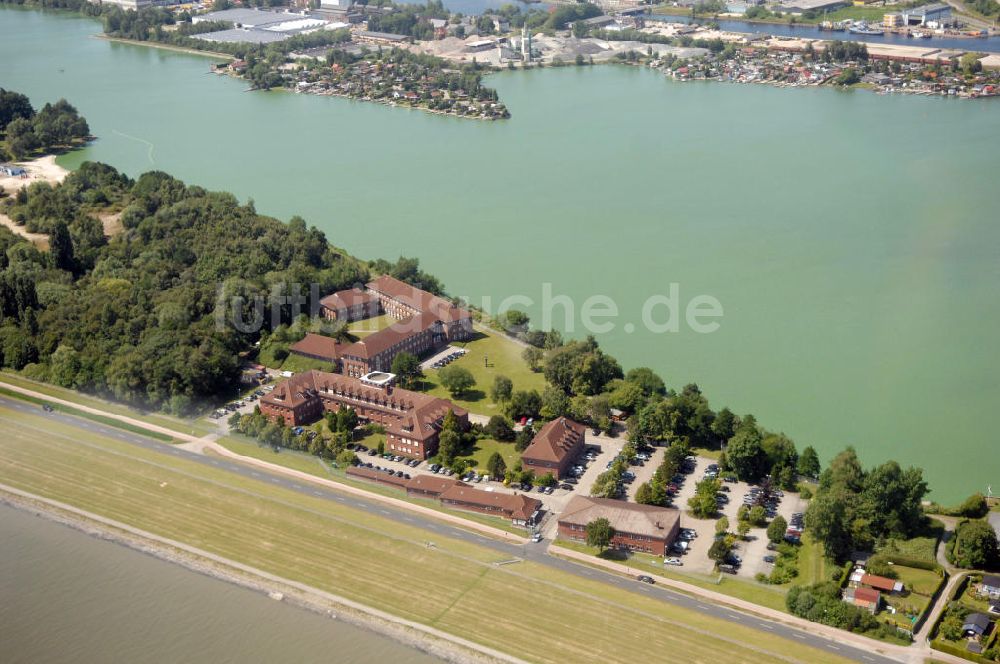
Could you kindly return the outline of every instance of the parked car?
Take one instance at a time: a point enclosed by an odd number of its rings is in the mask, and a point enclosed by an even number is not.
[[[737,572],[736,568],[732,565],[728,564],[720,564],[718,567],[719,571],[724,573],[731,574],[735,575]]]
[[[532,542],[537,543],[541,542],[543,538],[542,537],[541,533],[535,532],[537,533],[534,533],[531,539]]]
[[[676,566],[683,566],[683,562],[679,558],[673,557],[665,558],[663,562],[665,565]]]
[[[639,575],[637,578],[638,581],[649,584],[655,584],[655,580],[651,576],[645,575]]]
[[[772,564],[776,561],[776,557],[773,555],[765,555],[763,558],[764,562],[767,563]]]

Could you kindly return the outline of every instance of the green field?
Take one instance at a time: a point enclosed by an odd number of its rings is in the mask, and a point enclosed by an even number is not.
[[[102,410],[109,413],[125,416],[182,433],[200,436],[215,431],[215,425],[204,419],[188,419],[157,412],[140,411],[123,404],[88,395],[69,389],[28,379],[8,370],[0,371],[0,381],[80,405]]]
[[[461,454],[459,458],[468,458],[473,460],[476,464],[475,468],[477,472],[484,473],[486,469],[487,462],[494,452],[500,452],[508,468],[513,468],[516,463],[520,460],[520,453],[516,451],[514,442],[510,442],[506,443],[487,438],[477,440],[471,451],[471,454],[465,453]]]
[[[464,367],[471,372],[477,384],[464,397],[452,400],[473,412],[490,415],[502,412],[489,396],[489,391],[495,376],[503,375],[511,379],[515,390],[536,390],[541,393],[545,386],[544,376],[539,372],[532,372],[522,359],[523,346],[495,332],[477,329],[476,337],[468,342],[452,344],[468,351],[467,355],[454,361],[452,365]],[[425,371],[422,389],[436,396],[451,398],[448,392],[438,382],[436,369]]]
[[[785,604],[785,592],[782,588],[722,574],[705,574],[681,571],[683,567],[664,566],[659,557],[635,552],[626,559],[629,567],[637,572],[644,572],[658,575],[670,579],[683,582],[780,611],[787,612]],[[598,550],[581,542],[566,540],[558,540],[554,545],[598,557]],[[618,553],[605,551],[605,556],[612,560],[624,561],[608,555]]]
[[[777,654],[802,661],[831,662],[844,660],[789,640],[673,607],[669,604],[530,562],[495,567],[501,556],[490,549],[437,536],[416,528],[190,461],[114,441],[85,431],[0,407],[0,420],[9,432],[0,442],[0,481],[204,549],[208,552],[371,605],[537,662],[599,662],[649,659],[650,653],[683,653],[687,661],[773,662]],[[386,577],[387,570],[405,571],[404,583]]]
[[[822,545],[815,541],[810,535],[806,534],[802,539],[799,551],[799,574],[791,581],[791,585],[809,585],[830,580],[834,571],[841,572],[840,567],[825,556]]]
[[[390,326],[397,321],[387,314],[383,314],[376,317],[352,322],[347,327],[347,333],[356,338],[360,339],[373,333]]]

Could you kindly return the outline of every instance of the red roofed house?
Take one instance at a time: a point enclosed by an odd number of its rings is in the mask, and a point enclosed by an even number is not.
[[[328,362],[336,366],[339,362],[340,352],[343,347],[337,340],[321,335],[307,333],[304,338],[289,347],[289,352],[312,359]]]
[[[380,315],[380,302],[378,297],[366,290],[359,288],[353,288],[339,291],[320,299],[321,312],[326,319],[334,319],[345,323],[374,317]]]
[[[386,428],[386,450],[411,458],[425,459],[436,453],[441,423],[448,410],[453,411],[462,427],[468,427],[468,412],[447,400],[386,385],[375,386],[349,376],[312,370],[299,374],[276,385],[274,390],[260,399],[261,412],[271,419],[281,419],[289,426],[311,422],[321,417],[324,411],[335,412],[344,407],[353,409],[360,419],[380,424]]]
[[[504,517],[512,521],[513,525],[533,525],[539,516],[542,504],[539,500],[520,494],[513,495],[504,493],[480,490],[461,483],[447,489],[441,493],[439,497],[443,506]]]
[[[866,610],[873,614],[877,613],[880,605],[881,596],[879,591],[871,588],[860,587],[858,588],[845,588],[843,597],[844,601]]]
[[[451,478],[425,474],[418,474],[408,481],[406,488],[408,496],[431,498],[438,498],[443,492],[456,485],[469,486],[458,480]]]
[[[865,572],[860,568],[855,569],[850,578],[849,585],[854,588],[863,587],[873,588],[885,592],[896,594],[903,592],[904,588],[904,583],[886,577],[874,575]]]
[[[537,477],[550,473],[557,479],[565,477],[570,466],[585,448],[585,426],[564,417],[560,417],[545,424],[522,454],[522,465],[525,470],[532,470]]]

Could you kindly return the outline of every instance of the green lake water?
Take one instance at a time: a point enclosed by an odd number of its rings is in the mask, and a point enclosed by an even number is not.
[[[716,407],[727,405],[820,450],[825,459],[849,443],[871,464],[891,457],[924,467],[936,500],[950,503],[1000,480],[1000,449],[988,416],[1000,402],[1000,359],[995,340],[1000,321],[1000,229],[996,183],[1000,169],[1000,103],[758,86],[670,82],[651,70],[611,66],[506,72],[490,78],[514,116],[507,122],[481,123],[339,99],[280,93],[244,93],[246,83],[207,73],[211,59],[95,40],[98,24],[70,16],[0,9],[0,85],[29,93],[35,104],[65,96],[81,109],[99,141],[61,160],[70,167],[85,159],[103,160],[134,175],[153,167],[255,201],[257,209],[286,219],[296,213],[324,230],[332,242],[362,257],[416,256],[456,294],[480,304],[519,293],[541,302],[544,283],[576,303],[575,337],[586,333],[578,317],[585,298],[597,293],[613,298],[620,312],[612,330],[595,336],[627,366],[651,365],[675,387],[696,380]],[[724,307],[718,331],[651,333],[640,322],[642,303],[676,283],[684,306],[694,295],[711,295]]]

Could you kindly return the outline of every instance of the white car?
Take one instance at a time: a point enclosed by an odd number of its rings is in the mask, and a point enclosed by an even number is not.
[[[531,540],[533,543],[537,543],[542,541],[542,537],[541,533],[536,533],[532,536]]]
[[[683,566],[683,562],[678,558],[674,557],[664,558],[664,565],[679,566]]]

